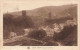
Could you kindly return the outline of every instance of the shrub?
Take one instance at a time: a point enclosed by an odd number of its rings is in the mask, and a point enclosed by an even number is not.
[[[38,40],[42,39],[47,35],[45,31],[43,30],[34,30],[30,32],[29,31],[28,37],[35,38],[36,39],[40,39]]]
[[[77,26],[73,26],[69,25],[71,26],[65,26],[61,32],[59,33],[54,33],[53,40],[58,41],[63,40],[67,37],[73,32],[76,27]]]

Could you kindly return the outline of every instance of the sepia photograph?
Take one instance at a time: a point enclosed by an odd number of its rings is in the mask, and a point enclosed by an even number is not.
[[[44,1],[46,2],[23,2],[25,3],[21,2],[23,3],[11,2],[5,2],[3,5],[3,9],[4,7],[3,12],[3,46],[78,46],[78,42],[77,44],[78,40],[78,14],[77,16],[78,12],[77,14],[78,11],[77,10],[78,4],[73,2],[68,2],[70,1],[62,3],[58,2],[48,2]]]

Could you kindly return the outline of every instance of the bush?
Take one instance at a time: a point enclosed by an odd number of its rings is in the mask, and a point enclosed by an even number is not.
[[[30,32],[29,31],[28,37],[34,38],[39,40],[42,39],[47,35],[45,31],[43,30],[34,30]]]
[[[77,26],[73,26],[69,25],[71,26],[65,26],[61,32],[59,33],[54,33],[53,40],[58,41],[64,40],[66,38],[73,32],[76,27]]]

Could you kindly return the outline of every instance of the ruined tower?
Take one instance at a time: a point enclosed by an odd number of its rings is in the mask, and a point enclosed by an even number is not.
[[[51,19],[52,15],[51,17],[51,12],[49,12],[49,14],[48,18]]]
[[[22,16],[26,16],[26,11],[24,9],[22,12]]]

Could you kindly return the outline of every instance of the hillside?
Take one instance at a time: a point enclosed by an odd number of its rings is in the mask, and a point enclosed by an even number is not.
[[[67,13],[68,11],[71,11],[72,12],[74,11],[77,12],[77,4],[73,4],[73,5],[62,5],[62,6],[45,6],[45,7],[40,7],[40,8],[32,9],[32,10],[26,10],[27,13],[26,14],[29,16],[32,16],[32,17],[39,17],[39,16],[44,16],[44,18],[48,17],[48,14],[50,12],[52,13],[52,17],[54,17],[55,15],[57,15],[57,17],[60,17],[59,15],[62,15],[63,16],[65,13]],[[9,13],[15,16],[17,15],[18,16],[22,15],[22,14],[20,10],[19,12],[12,12],[12,13]],[[61,14],[61,12],[64,13],[64,14]],[[67,12],[64,11],[67,11]],[[72,11],[72,10],[74,10]],[[71,9],[71,10],[70,9]],[[64,12],[65,12],[65,13]]]
[[[73,18],[77,18],[77,5],[75,4],[71,4],[73,5],[69,5],[55,6],[47,6],[38,8],[31,10],[25,10],[26,12],[25,18],[22,14],[22,11],[16,12],[10,12],[3,15],[3,28],[4,38],[7,38],[5,37],[10,35],[8,34],[12,31],[15,32],[19,35],[24,34],[24,30],[23,29],[27,28],[38,27],[43,25],[47,23],[47,24],[60,23],[64,22],[68,20],[72,20]],[[68,15],[69,14],[71,15]],[[52,19],[49,19],[50,18]]]
[[[26,15],[30,17],[36,24],[37,24],[41,23],[39,24],[43,23],[46,18],[49,18],[49,13],[51,13],[51,19],[55,19],[59,18],[57,19],[65,17],[63,18],[65,18],[69,17],[67,18],[71,17],[69,18],[73,17],[71,18],[77,18],[77,4],[71,4],[73,5],[68,5],[54,6],[47,6],[38,8],[31,10],[24,10],[26,11]],[[9,14],[11,14],[16,18],[20,18],[18,17],[22,15],[22,11],[18,11],[20,12],[13,12]],[[59,21],[60,21],[60,20],[59,19]]]

